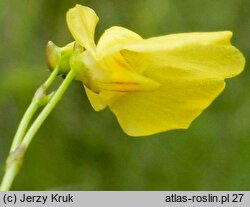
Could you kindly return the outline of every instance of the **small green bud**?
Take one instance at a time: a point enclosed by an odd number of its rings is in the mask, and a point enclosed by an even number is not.
[[[46,51],[46,56],[47,64],[50,70],[52,70],[56,68],[57,66],[59,69],[59,74],[67,74],[70,70],[70,64],[69,62],[74,50],[74,45],[75,43],[73,42],[61,48],[56,45],[51,41],[50,40],[47,44]]]
[[[46,49],[46,58],[47,64],[50,70],[52,70],[59,64],[61,57],[61,49],[57,46],[51,41],[50,40],[47,44]]]

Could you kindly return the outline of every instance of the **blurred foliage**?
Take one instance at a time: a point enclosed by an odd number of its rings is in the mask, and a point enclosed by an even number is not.
[[[82,89],[80,82],[74,82],[61,101],[40,130],[27,153],[23,167],[13,186],[13,190],[194,190],[250,190],[250,103],[249,64],[247,63],[244,73],[228,82],[224,92],[199,118],[195,120],[188,130],[177,130],[143,138],[133,138],[124,134],[113,115],[108,109],[97,113],[91,107]],[[96,11],[100,18],[96,34],[97,40],[105,29],[114,25],[119,25],[130,29],[145,37],[157,36],[172,33],[198,31],[209,31],[230,30],[234,32],[233,43],[244,52],[247,61],[250,56],[250,17],[249,12],[250,0],[222,0],[216,1],[194,0],[128,0],[124,1],[112,0],[60,0],[29,0],[15,1],[0,0],[0,34],[1,40],[0,55],[0,163],[2,177],[4,162],[16,128],[35,90],[46,78],[50,74],[45,63],[44,50],[47,41],[51,40],[60,45],[64,45],[72,40],[66,25],[65,16],[66,11],[77,3],[91,7]]]

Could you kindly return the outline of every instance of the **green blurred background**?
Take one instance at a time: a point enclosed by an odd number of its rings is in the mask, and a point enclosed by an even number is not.
[[[91,108],[80,83],[75,81],[68,90],[59,104],[42,127],[36,136],[26,155],[24,164],[13,186],[12,190],[250,190],[250,88],[248,63],[240,76],[228,81],[226,89],[206,111],[197,119],[193,123],[188,130],[177,130],[143,138],[136,138],[130,137],[123,133],[114,116],[108,109],[97,113]],[[16,0],[12,1],[0,0],[0,36],[1,40],[0,51],[0,174],[2,177],[4,163],[16,128],[35,90],[50,75],[45,62],[45,44],[49,39],[62,46],[72,40],[65,22],[65,12],[77,3],[91,7],[95,10],[100,18],[96,33],[97,40],[105,29],[114,25],[119,25],[131,29],[146,38],[148,37],[181,32],[230,30],[234,31],[233,44],[240,48],[248,61],[250,54],[250,16],[249,12],[250,0],[220,0],[216,1],[202,0],[97,0],[76,1],[72,0]]]

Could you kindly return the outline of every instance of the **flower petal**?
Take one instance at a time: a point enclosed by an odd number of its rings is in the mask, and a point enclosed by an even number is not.
[[[97,45],[97,56],[99,59],[103,57],[114,53],[118,51],[127,44],[135,42],[142,39],[139,35],[125,28],[117,26],[113,26],[105,31],[101,37]]]
[[[99,111],[104,109],[105,107],[106,109],[107,104],[105,103],[103,99],[100,95],[101,94],[98,94],[89,89],[85,86],[84,86],[87,96],[90,102],[92,107],[93,107],[95,111]]]
[[[95,29],[96,25],[99,20],[99,19],[95,12],[91,9],[87,7],[79,5],[76,5],[76,6],[68,11],[66,17],[68,27],[72,35],[77,42],[91,52],[94,53],[95,47],[94,37]]]
[[[135,136],[143,136],[178,128],[187,128],[190,124],[205,108],[209,106],[212,102],[222,91],[225,85],[224,79],[234,76],[240,73],[243,69],[245,61],[241,53],[234,47],[230,45],[231,32],[218,32],[214,33],[196,33],[171,35],[143,40],[124,47],[121,53],[130,66],[136,70],[141,71],[144,76],[156,81],[161,84],[160,88],[154,91],[141,93],[128,93],[121,96],[115,101],[108,105],[116,116],[124,131],[130,135]]]
[[[97,45],[97,55],[96,55],[99,67],[101,67],[104,74],[106,74],[101,77],[105,77],[102,81],[95,79],[96,83],[100,89],[100,92],[97,94],[86,88],[86,92],[89,100],[94,109],[97,111],[101,110],[106,107],[106,104],[110,104],[123,94],[127,92],[144,91],[153,90],[159,87],[158,83],[146,77],[144,77],[136,73],[126,62],[120,53],[120,49],[126,45],[142,39],[139,35],[127,29],[118,26],[114,26],[106,30],[100,39]]]
[[[157,71],[157,75],[153,70],[146,75],[153,76],[162,84],[159,90],[151,91],[153,92],[135,93],[128,93],[121,96],[115,101],[110,106],[111,111],[115,114],[122,128],[128,135],[135,136],[142,136],[154,134],[160,132],[181,128],[187,128],[190,124],[205,108],[209,106],[214,99],[220,94],[224,87],[224,81],[219,79],[215,79],[207,77],[202,79],[198,78],[170,78],[168,72],[162,68]]]
[[[160,87],[159,83],[147,77],[141,75],[132,71],[127,70],[124,68],[118,65],[114,62],[110,60],[105,63],[105,61],[108,57],[102,58],[102,66],[107,69],[115,69],[115,72],[111,70],[109,71],[105,71],[106,73],[103,78],[99,79],[95,78],[95,84],[99,90],[99,93],[95,93],[87,88],[85,87],[88,98],[91,104],[96,111],[102,110],[109,104],[113,103],[119,97],[124,94],[128,92],[130,93],[150,91],[156,90]]]
[[[100,90],[104,90],[118,92],[128,92],[151,91],[156,89],[159,87],[159,83],[147,77],[140,75],[140,74],[130,70],[130,66],[126,63],[123,63],[117,60],[114,56],[110,55],[111,56],[106,56],[99,61],[99,63],[103,68],[104,71],[105,69],[105,74],[102,80],[97,80],[96,78],[96,82]]]
[[[239,74],[243,70],[245,62],[243,55],[234,47],[230,44],[231,32],[212,32],[210,33],[190,33],[170,35],[143,40],[125,47],[121,52],[126,61],[134,68],[138,71],[145,71],[149,68],[160,68],[164,67],[177,68],[177,70],[169,71],[168,75],[173,76],[185,73],[189,73],[192,75],[198,75],[202,76],[208,73],[214,77],[229,78]]]

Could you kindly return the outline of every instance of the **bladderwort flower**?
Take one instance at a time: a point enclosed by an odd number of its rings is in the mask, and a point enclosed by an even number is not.
[[[190,124],[223,90],[225,86],[225,79],[234,77],[243,71],[245,61],[243,55],[230,42],[232,35],[231,31],[174,34],[146,39],[131,31],[122,27],[116,26],[107,29],[101,37],[96,45],[94,39],[95,28],[99,18],[92,9],[79,5],[67,11],[67,23],[70,31],[76,42],[84,48],[83,52],[71,62],[71,67],[79,68],[78,80],[82,81],[91,104],[96,111],[109,107],[116,116],[123,130],[128,134],[134,136],[142,136],[179,128],[188,128]]]
[[[0,190],[9,190],[20,169],[25,153],[38,130],[59,101],[66,90],[74,79],[80,80],[83,84],[90,102],[95,110],[99,111],[107,107],[115,114],[122,128],[129,136],[144,136],[175,129],[188,128],[191,123],[223,90],[225,86],[225,79],[233,77],[241,73],[244,67],[245,60],[240,51],[230,44],[232,33],[228,31],[216,32],[192,33],[174,34],[144,39],[137,34],[123,27],[115,26],[107,29],[96,44],[94,38],[95,28],[99,18],[92,9],[78,4],[67,12],[67,23],[70,31],[75,41],[60,48],[50,41],[47,45],[46,52],[47,63],[52,72],[47,80],[37,90],[19,125],[11,146],[6,162],[5,173],[1,183]],[[65,77],[58,89],[48,94],[48,90],[59,74]],[[34,120],[33,118],[39,108],[43,108]]]

